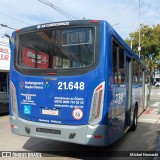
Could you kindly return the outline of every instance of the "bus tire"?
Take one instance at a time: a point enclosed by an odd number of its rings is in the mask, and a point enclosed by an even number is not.
[[[130,131],[135,131],[137,127],[138,119],[138,110],[136,106],[135,108],[133,118],[133,124],[131,126]]]

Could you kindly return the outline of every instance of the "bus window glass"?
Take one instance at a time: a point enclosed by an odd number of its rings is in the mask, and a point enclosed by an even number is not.
[[[118,83],[118,73],[117,60],[117,46],[113,41],[113,71],[114,79],[114,83]]]
[[[21,67],[35,69],[33,68],[44,69],[50,68],[57,69],[80,68],[93,65],[94,61],[94,35],[95,33],[94,28],[71,28],[69,29],[63,29],[47,30],[35,32],[32,32],[24,34],[19,35],[18,39],[19,45],[18,51],[19,55],[18,58],[18,65]]]
[[[115,85],[117,83],[124,83],[124,51],[122,47],[121,47],[113,41],[113,50],[112,48],[113,52],[113,61],[112,59],[113,63],[113,69],[114,81]]]
[[[135,60],[133,60],[133,83],[139,83],[139,65],[137,61]]]
[[[39,51],[36,54],[36,51],[32,49],[23,47],[22,50],[22,65],[26,67],[35,68],[48,68],[49,63],[49,59],[48,55],[44,53]]]
[[[124,50],[121,48],[119,48],[119,77],[118,82],[120,83],[124,83]]]
[[[143,73],[141,65],[139,63],[139,82],[142,83],[142,77],[143,79],[142,75],[142,71]]]
[[[150,75],[148,70],[146,70],[146,75],[145,84],[149,84]]]

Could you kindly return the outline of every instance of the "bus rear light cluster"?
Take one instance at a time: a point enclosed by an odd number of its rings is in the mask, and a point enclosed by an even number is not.
[[[104,137],[101,135],[87,135],[87,138],[91,139],[92,138],[96,139],[100,139]]]
[[[16,126],[13,124],[12,124],[9,126],[13,129],[18,129],[18,126]]]
[[[95,140],[96,139],[100,139],[103,138],[102,135],[94,135]]]
[[[93,94],[91,108],[89,122],[90,125],[95,125],[99,123],[101,119],[102,115],[103,108],[104,94],[105,82],[102,82],[101,84],[96,87]]]
[[[18,117],[18,109],[17,102],[16,93],[16,89],[13,83],[11,81],[10,83],[10,92],[11,104],[12,114],[16,117]]]
[[[15,125],[11,124],[11,128],[14,128],[14,126]]]
[[[90,23],[99,23],[101,21],[97,20],[90,20]]]

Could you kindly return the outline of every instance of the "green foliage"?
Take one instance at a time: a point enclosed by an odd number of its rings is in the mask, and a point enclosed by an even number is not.
[[[160,64],[157,63],[160,62],[160,25],[158,24],[154,26],[151,27],[147,25],[141,24],[140,31],[141,35],[140,33],[141,49],[141,50],[140,54],[143,61],[150,67],[155,65],[156,63],[159,67],[160,65]],[[137,53],[138,53],[139,39],[139,30],[138,30],[134,32],[129,34],[130,38],[127,38],[126,41],[130,47],[130,45],[132,39],[132,49]],[[153,54],[153,56],[151,59],[151,54]]]

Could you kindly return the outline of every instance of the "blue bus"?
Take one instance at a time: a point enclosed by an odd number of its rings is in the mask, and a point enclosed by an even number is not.
[[[149,100],[145,93],[146,73],[147,69],[137,54],[132,51],[129,47],[116,32],[106,21],[98,20],[80,20],[78,21],[70,21],[56,22],[32,26],[15,31],[12,35],[11,50],[10,87],[10,109],[11,131],[18,135],[43,138],[86,145],[101,146],[110,145],[121,137],[129,130],[136,130],[138,117],[146,107],[144,102]]]

